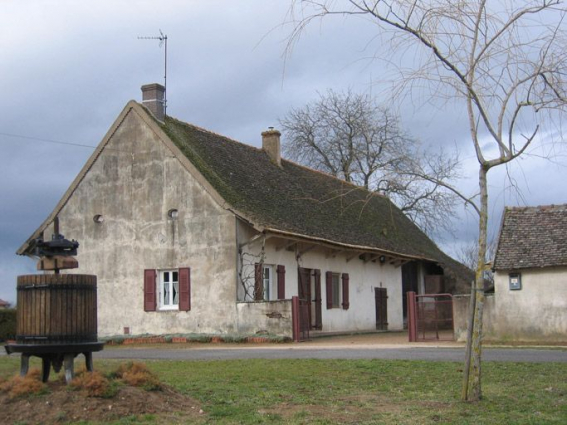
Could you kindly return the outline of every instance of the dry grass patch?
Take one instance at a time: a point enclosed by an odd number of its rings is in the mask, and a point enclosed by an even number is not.
[[[18,376],[0,381],[0,412],[2,412],[0,423],[42,424],[69,423],[137,423],[157,424],[192,423],[199,424],[207,421],[207,417],[201,409],[200,403],[166,385],[162,385],[158,378],[141,364],[129,363],[115,366],[116,370],[106,375],[98,371],[88,372],[83,368],[77,372],[76,377],[66,386],[64,374],[46,384],[41,382],[41,373],[39,369],[32,369],[24,379]]]
[[[47,391],[47,387],[41,380],[41,371],[38,369],[32,369],[25,377],[15,376],[10,379],[0,383],[0,391],[8,394],[9,398],[13,399],[14,398],[43,393]]]
[[[112,383],[101,373],[97,371],[89,372],[85,370],[81,370],[71,382],[69,385],[70,389],[81,391],[86,397],[96,397],[109,398],[115,395],[116,391],[116,385]]]
[[[162,385],[158,377],[148,369],[144,363],[138,362],[129,362],[120,365],[112,375],[120,379],[125,383],[129,385],[147,390],[158,390],[162,389]]]

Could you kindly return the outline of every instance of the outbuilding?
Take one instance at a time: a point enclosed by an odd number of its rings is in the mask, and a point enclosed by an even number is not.
[[[531,207],[505,207],[494,264],[494,305],[488,337],[501,340],[567,342],[567,204]]]

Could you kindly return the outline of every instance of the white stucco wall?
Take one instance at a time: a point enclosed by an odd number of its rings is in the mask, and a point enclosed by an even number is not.
[[[238,332],[241,334],[251,334],[266,333],[291,338],[293,337],[292,322],[292,305],[291,300],[276,300],[278,301],[258,302],[237,302],[238,322]]]
[[[132,334],[211,333],[225,333],[236,332],[236,271],[235,216],[219,206],[205,190],[200,182],[190,174],[142,120],[134,109],[126,117],[59,215],[61,232],[69,239],[80,241],[78,273],[94,274],[98,276],[98,304],[99,336],[122,334],[124,327],[129,327]],[[175,269],[181,267],[191,267],[191,312],[168,311],[144,312],[144,269]],[[171,208],[179,211],[178,220],[169,220],[167,213]],[[94,224],[93,217],[99,213],[105,218],[102,224]],[[45,232],[45,238],[51,237],[52,227]]]
[[[555,268],[535,269],[520,269],[522,290],[509,290],[509,271],[496,271],[495,276],[495,319],[494,330],[496,339],[515,340],[567,341],[567,267],[559,267]]]
[[[286,270],[286,283],[285,294],[287,299],[298,295],[298,267],[321,270],[322,324],[322,332],[365,331],[376,330],[376,311],[374,289],[378,287],[387,288],[388,297],[388,330],[403,330],[403,321],[401,268],[388,264],[381,264],[377,261],[365,263],[357,257],[346,261],[353,253],[339,253],[334,257],[328,256],[328,249],[321,247],[314,248],[303,254],[297,260],[295,250],[291,251],[282,248],[284,240],[271,238],[266,240],[265,244],[264,263],[268,265],[284,265]],[[325,275],[327,271],[349,274],[349,290],[350,306],[348,310],[340,308],[326,309]],[[239,225],[238,235],[241,243],[254,237],[255,233],[244,225]],[[262,244],[261,239],[243,248],[245,252],[259,257]],[[244,291],[240,288],[239,296],[242,301]],[[249,276],[253,275],[250,270],[242,274]],[[243,267],[254,267],[249,262]]]
[[[453,297],[453,309],[454,331],[455,340],[461,342],[466,342],[467,338],[467,330],[470,311],[470,295],[457,295]],[[497,325],[497,319],[495,305],[495,298],[494,294],[486,294],[483,309],[483,339],[488,340],[495,340],[499,339],[495,332]]]

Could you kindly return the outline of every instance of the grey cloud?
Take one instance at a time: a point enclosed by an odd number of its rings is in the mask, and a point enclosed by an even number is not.
[[[463,157],[470,157],[466,116],[457,106],[432,108],[425,93],[409,96],[399,105],[387,96],[390,72],[385,69],[386,63],[371,59],[384,48],[373,25],[357,20],[339,18],[310,26],[285,62],[283,55],[290,27],[283,26],[289,2],[253,0],[245,2],[208,1],[204,2],[162,1],[156,11],[156,3],[148,1],[46,2],[29,0],[24,2],[4,2],[2,6],[3,24],[0,28],[0,72],[3,80],[1,132],[96,146],[129,99],[140,99],[140,85],[163,80],[163,49],[156,40],[138,40],[138,36],[156,36],[160,27],[168,36],[168,87],[169,113],[173,116],[250,144],[259,145],[261,131],[274,124],[292,107],[300,107],[328,89],[370,90],[398,111],[407,131],[433,149],[459,147]],[[4,163],[0,170],[0,298],[15,299],[15,275],[33,271],[33,261],[13,255],[15,250],[47,216],[90,155],[93,149],[14,139],[0,135],[0,154]],[[526,203],[564,203],[559,189],[529,167],[523,167],[524,172],[530,173],[530,191],[525,192]],[[468,213],[459,213],[457,240],[474,238],[475,221]],[[474,191],[475,164],[470,162],[464,168],[470,179],[463,180],[463,188]],[[409,64],[413,55],[407,50],[392,58],[396,65]],[[504,203],[516,199],[497,195],[492,210],[496,216]],[[555,181],[565,180],[566,170],[560,167],[549,176]],[[495,173],[494,191],[500,190],[504,176]],[[449,234],[442,245],[450,248],[456,242]]]

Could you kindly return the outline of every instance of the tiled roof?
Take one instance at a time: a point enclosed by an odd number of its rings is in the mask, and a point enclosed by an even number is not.
[[[263,150],[237,142],[172,118],[168,117],[161,128],[230,206],[264,228],[353,246],[366,247],[418,258],[429,259],[444,265],[451,265],[460,272],[467,269],[446,255],[386,197],[372,193],[326,174],[283,160],[280,167],[273,163]]]
[[[0,307],[5,307],[10,305],[10,303],[1,299],[0,300]]]
[[[504,214],[494,266],[498,270],[504,270],[528,268],[539,268],[553,266],[567,266],[567,205],[553,205],[549,206],[527,207],[506,207]]]

